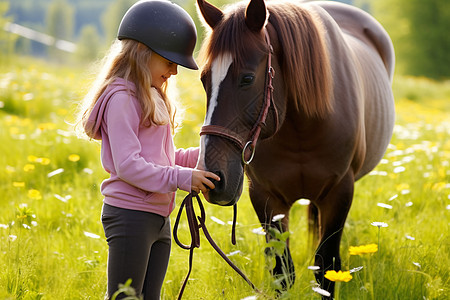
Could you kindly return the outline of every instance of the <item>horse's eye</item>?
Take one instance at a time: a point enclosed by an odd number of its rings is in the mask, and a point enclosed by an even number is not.
[[[253,83],[254,79],[254,75],[252,74],[244,74],[241,79],[239,86],[241,87],[251,85]]]

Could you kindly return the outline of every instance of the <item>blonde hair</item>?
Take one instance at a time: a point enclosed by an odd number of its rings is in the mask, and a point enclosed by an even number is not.
[[[175,120],[176,106],[174,102],[170,101],[167,95],[168,86],[166,81],[161,88],[157,90],[163,100],[168,113],[169,118],[161,118],[167,113],[158,111],[158,106],[151,92],[152,84],[152,78],[149,66],[150,59],[153,51],[143,44],[137,41],[129,39],[115,41],[102,61],[102,65],[101,69],[89,91],[83,99],[81,106],[78,119],[77,126],[84,125],[89,117],[96,103],[108,86],[114,82],[118,77],[134,83],[136,88],[135,96],[139,102],[142,109],[141,124],[145,126],[158,125],[165,125],[169,122],[173,133],[178,124]],[[91,136],[93,128],[84,128],[85,133]]]

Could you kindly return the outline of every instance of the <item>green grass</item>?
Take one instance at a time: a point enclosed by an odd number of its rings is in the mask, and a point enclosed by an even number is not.
[[[2,66],[0,73],[0,150],[0,299],[102,299],[105,291],[107,247],[100,220],[102,201],[99,185],[106,176],[99,163],[99,143],[77,139],[67,122],[71,121],[76,102],[83,96],[88,80],[83,68],[51,66],[39,61],[21,58],[17,63]],[[378,173],[367,176],[357,183],[353,205],[345,229],[341,249],[344,271],[362,266],[362,270],[354,273],[351,282],[340,284],[340,299],[401,299],[446,299],[450,298],[449,281],[449,252],[450,139],[450,82],[436,82],[423,78],[397,77],[394,84],[396,97],[397,123],[392,141],[383,161],[376,169]],[[264,255],[265,238],[251,231],[259,226],[246,191],[240,200],[237,233],[237,247],[230,244],[231,225],[219,225],[209,218],[214,216],[225,222],[232,220],[232,208],[206,205],[209,230],[225,253],[240,252],[230,257],[266,295],[260,299],[270,299],[274,296],[273,281],[268,272]],[[194,267],[183,299],[241,299],[255,294],[247,284],[216,254],[203,237],[200,249],[195,250]],[[297,271],[296,284],[283,296],[287,299],[320,299],[312,290],[314,275],[307,267],[312,264],[313,254],[308,245],[306,207],[296,203],[291,212],[291,248]],[[175,140],[178,147],[196,146],[205,108],[204,94],[196,72],[180,71],[178,78],[180,97],[186,110],[184,123]],[[175,299],[188,267],[188,252],[174,245],[161,299]],[[348,247],[373,243],[377,244],[379,239],[380,247],[377,253],[350,257]],[[183,222],[180,235],[185,244],[189,242],[187,224]],[[370,222],[386,222],[388,227],[379,229]],[[392,209],[380,207],[378,203],[390,204]],[[177,201],[186,195],[179,191]]]

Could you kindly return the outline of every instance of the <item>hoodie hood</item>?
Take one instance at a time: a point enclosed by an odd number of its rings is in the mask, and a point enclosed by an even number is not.
[[[94,106],[88,118],[84,120],[83,125],[85,132],[88,137],[98,140],[101,140],[101,126],[103,118],[105,112],[109,101],[115,93],[124,91],[130,94],[130,96],[134,96],[136,91],[135,84],[131,82],[121,78],[117,78],[112,84],[109,84],[103,93],[97,101]]]

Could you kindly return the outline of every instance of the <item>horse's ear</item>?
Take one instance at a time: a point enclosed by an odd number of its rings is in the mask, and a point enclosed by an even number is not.
[[[267,17],[267,13],[266,6],[264,0],[251,0],[249,4],[246,9],[246,15],[245,20],[246,24],[250,30],[257,32],[261,30],[265,24],[266,22]]]
[[[223,18],[223,12],[218,8],[207,2],[203,0],[197,0],[198,7],[206,23],[213,29]]]

